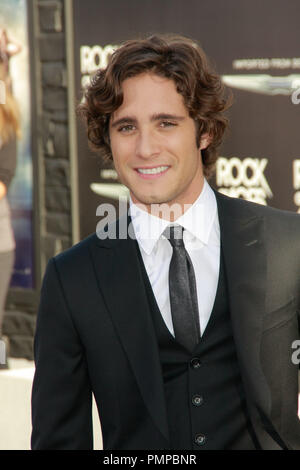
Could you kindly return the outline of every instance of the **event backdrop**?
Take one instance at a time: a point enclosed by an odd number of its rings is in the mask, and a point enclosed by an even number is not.
[[[300,212],[300,134],[299,130],[300,96],[300,63],[299,30],[300,1],[294,0],[285,3],[280,0],[225,1],[217,0],[206,1],[202,0],[131,0],[127,2],[120,0],[103,1],[85,0],[73,0],[74,68],[76,99],[72,106],[81,100],[81,90],[97,68],[105,66],[108,56],[123,40],[157,32],[169,32],[182,34],[197,40],[207,53],[224,82],[233,92],[234,102],[229,114],[231,125],[218,159],[215,179],[210,182],[221,191],[232,196],[241,197],[278,208]],[[82,124],[78,121],[77,126],[79,207],[80,215],[80,239],[95,230],[99,218],[96,214],[97,207],[104,202],[117,204],[118,195],[126,194],[125,188],[119,185],[112,167],[104,164],[88,148],[86,134]]]
[[[33,187],[31,130],[31,107],[29,57],[28,34],[28,4],[26,0],[0,0],[0,27],[6,29],[9,38],[21,46],[20,52],[10,58],[9,70],[12,80],[12,89],[19,106],[21,119],[21,138],[17,143],[17,167],[15,176],[12,181],[8,194],[12,215],[12,221],[16,244],[16,259],[11,283],[11,287],[31,289],[35,287],[34,270],[33,221],[33,202],[32,193]]]

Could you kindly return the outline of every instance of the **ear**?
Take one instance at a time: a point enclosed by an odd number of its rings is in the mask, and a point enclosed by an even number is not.
[[[207,148],[210,144],[212,140],[212,135],[211,137],[209,133],[203,133],[200,140],[200,147],[199,145],[200,150],[203,150]]]

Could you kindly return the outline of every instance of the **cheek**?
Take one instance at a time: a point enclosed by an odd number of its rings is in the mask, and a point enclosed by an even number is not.
[[[120,146],[119,139],[115,136],[111,136],[110,142],[112,153],[117,154],[118,152],[118,150]]]
[[[189,130],[183,133],[179,134],[175,134],[169,140],[169,144],[172,149],[176,152],[177,152],[179,157],[181,157],[195,153],[198,149],[197,150],[196,140],[196,136],[194,130]]]
[[[122,146],[118,141],[114,140],[111,143],[111,150],[113,158],[113,159],[115,162],[115,166],[118,166],[118,163],[123,160],[124,151],[122,148]]]
[[[132,142],[128,139],[116,139],[115,141],[111,143],[112,154],[115,155],[118,160],[126,161],[133,153],[133,147]]]

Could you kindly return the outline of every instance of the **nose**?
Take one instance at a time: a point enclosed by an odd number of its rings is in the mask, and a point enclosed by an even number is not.
[[[148,159],[157,155],[160,153],[160,147],[154,132],[149,129],[142,129],[138,134],[136,142],[136,155],[141,158]]]

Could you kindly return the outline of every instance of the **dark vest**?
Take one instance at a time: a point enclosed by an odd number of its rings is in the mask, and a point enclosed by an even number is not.
[[[208,323],[199,343],[192,354],[177,342],[168,329],[159,310],[141,255],[138,249],[145,284],[158,344],[164,385],[165,397],[171,444],[171,450],[200,450],[235,449],[254,450],[259,448],[247,411],[246,404],[232,332],[223,257],[221,254],[219,278],[214,306]]]

